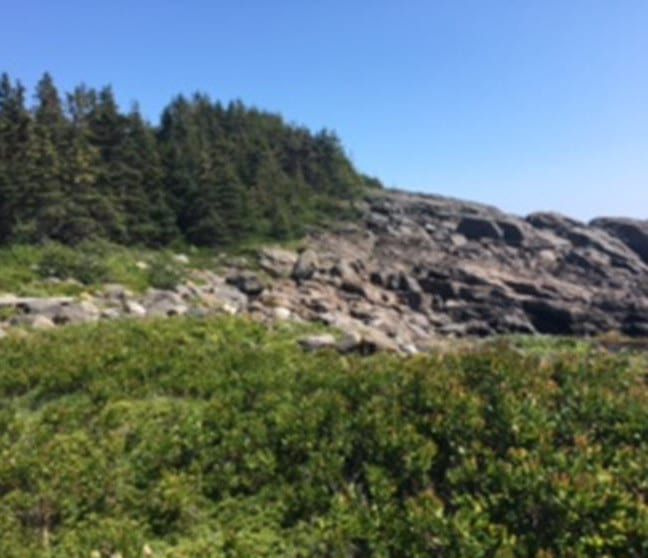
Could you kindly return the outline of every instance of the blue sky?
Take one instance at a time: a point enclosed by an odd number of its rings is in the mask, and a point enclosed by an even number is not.
[[[382,178],[385,185],[488,202],[518,214],[548,208],[586,219],[599,215],[629,215],[648,219],[648,0],[544,0],[540,2],[506,0],[370,0],[177,1],[152,0],[100,2],[22,0],[3,3],[3,31],[0,35],[0,68],[31,87],[43,71],[50,70],[61,90],[68,90],[82,81],[93,87],[111,83],[123,107],[138,99],[144,113],[154,122],[172,95],[200,90],[225,101],[235,98],[283,114],[286,119],[315,128],[335,128],[359,169]]]

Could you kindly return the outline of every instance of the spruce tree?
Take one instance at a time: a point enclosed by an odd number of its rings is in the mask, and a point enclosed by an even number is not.
[[[127,182],[122,203],[122,208],[126,216],[129,242],[151,245],[164,245],[178,237],[175,215],[170,207],[168,197],[164,189],[164,171],[154,135],[151,129],[142,118],[138,108],[135,106],[127,118],[126,134],[123,147],[123,169],[127,171],[123,178]]]
[[[200,178],[206,165],[208,165],[206,150],[201,148],[198,130],[194,123],[191,104],[183,97],[179,96],[164,110],[158,135],[158,146],[164,170],[164,187],[176,215],[176,221],[181,232],[186,235],[188,229],[192,224],[192,201],[198,195]]]
[[[0,241],[7,241],[13,238],[15,226],[19,218],[21,210],[22,196],[27,187],[27,172],[30,140],[33,125],[32,119],[25,105],[25,88],[18,82],[14,85],[7,74],[3,74],[0,78]]]
[[[107,237],[107,233],[100,218],[103,212],[102,207],[106,202],[99,192],[97,183],[101,162],[99,150],[91,144],[90,117],[96,103],[96,91],[80,86],[67,96],[66,107],[70,122],[64,150],[66,163],[64,167],[65,179],[65,187],[68,203],[68,218],[62,241],[73,243],[87,239]]]
[[[315,135],[304,128],[286,124],[280,116],[249,108],[236,100],[225,107],[202,94],[174,99],[163,112],[160,127],[150,126],[136,108],[128,114],[122,113],[109,86],[97,91],[80,86],[67,96],[65,111],[52,77],[46,73],[36,86],[36,103],[31,112],[24,107],[25,90],[6,75],[0,76],[0,242],[58,240],[72,244],[88,238],[104,238],[127,244],[163,245],[180,238],[196,244],[223,246],[259,234],[283,239],[300,233],[306,223],[314,223],[321,215],[336,215],[341,201],[352,199],[369,182],[357,174],[335,135],[325,130]]]
[[[49,239],[58,239],[66,218],[61,151],[66,124],[58,92],[49,74],[44,74],[36,88],[33,116],[27,127],[26,141],[15,192],[15,204],[13,210],[12,237],[18,241],[29,242],[38,242]]]
[[[95,208],[95,214],[101,223],[106,235],[112,240],[118,242],[127,242],[128,238],[126,219],[123,208],[127,190],[132,171],[128,166],[124,152],[124,142],[126,135],[126,125],[125,118],[121,115],[111,87],[105,87],[99,91],[94,109],[89,116],[89,132],[91,145],[98,150],[100,160],[97,173],[97,187],[101,204]]]

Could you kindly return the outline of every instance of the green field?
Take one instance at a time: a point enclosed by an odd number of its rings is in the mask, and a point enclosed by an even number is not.
[[[648,356],[637,351],[608,352],[586,342],[513,339],[406,359],[382,355],[364,359],[331,353],[305,354],[297,347],[295,328],[269,330],[247,321],[232,318],[218,320],[170,319],[157,322],[118,322],[37,333],[15,333],[0,342],[0,557],[112,557],[401,556],[405,557],[648,556]]]

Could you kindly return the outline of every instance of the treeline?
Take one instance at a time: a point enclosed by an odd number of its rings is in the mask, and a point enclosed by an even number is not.
[[[118,243],[157,246],[179,241],[219,247],[251,237],[287,238],[301,234],[303,227],[339,210],[341,204],[359,194],[365,186],[379,186],[378,182],[357,173],[335,135],[325,130],[315,134],[306,129],[286,124],[281,117],[233,102],[225,106],[200,93],[188,98],[179,95],[164,109],[159,126],[150,125],[135,107],[127,113],[121,112],[110,86],[97,90],[81,85],[62,97],[48,73],[37,84],[33,104],[28,106],[25,88],[5,74],[0,77],[0,243],[57,241],[72,244],[88,239],[106,239]]]

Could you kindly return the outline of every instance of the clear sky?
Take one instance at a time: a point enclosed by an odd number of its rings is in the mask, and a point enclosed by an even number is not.
[[[327,127],[337,131],[357,166],[391,186],[488,202],[518,214],[548,208],[585,219],[598,215],[631,215],[648,219],[648,0],[400,0],[275,0],[185,1],[145,0],[94,2],[83,0],[2,2],[2,32],[0,36],[0,69],[32,87],[42,72],[49,70],[63,91],[82,81],[92,86],[111,84],[125,109],[135,99],[154,123],[172,95],[200,90],[225,101],[235,98],[282,114],[289,120],[316,129]]]

